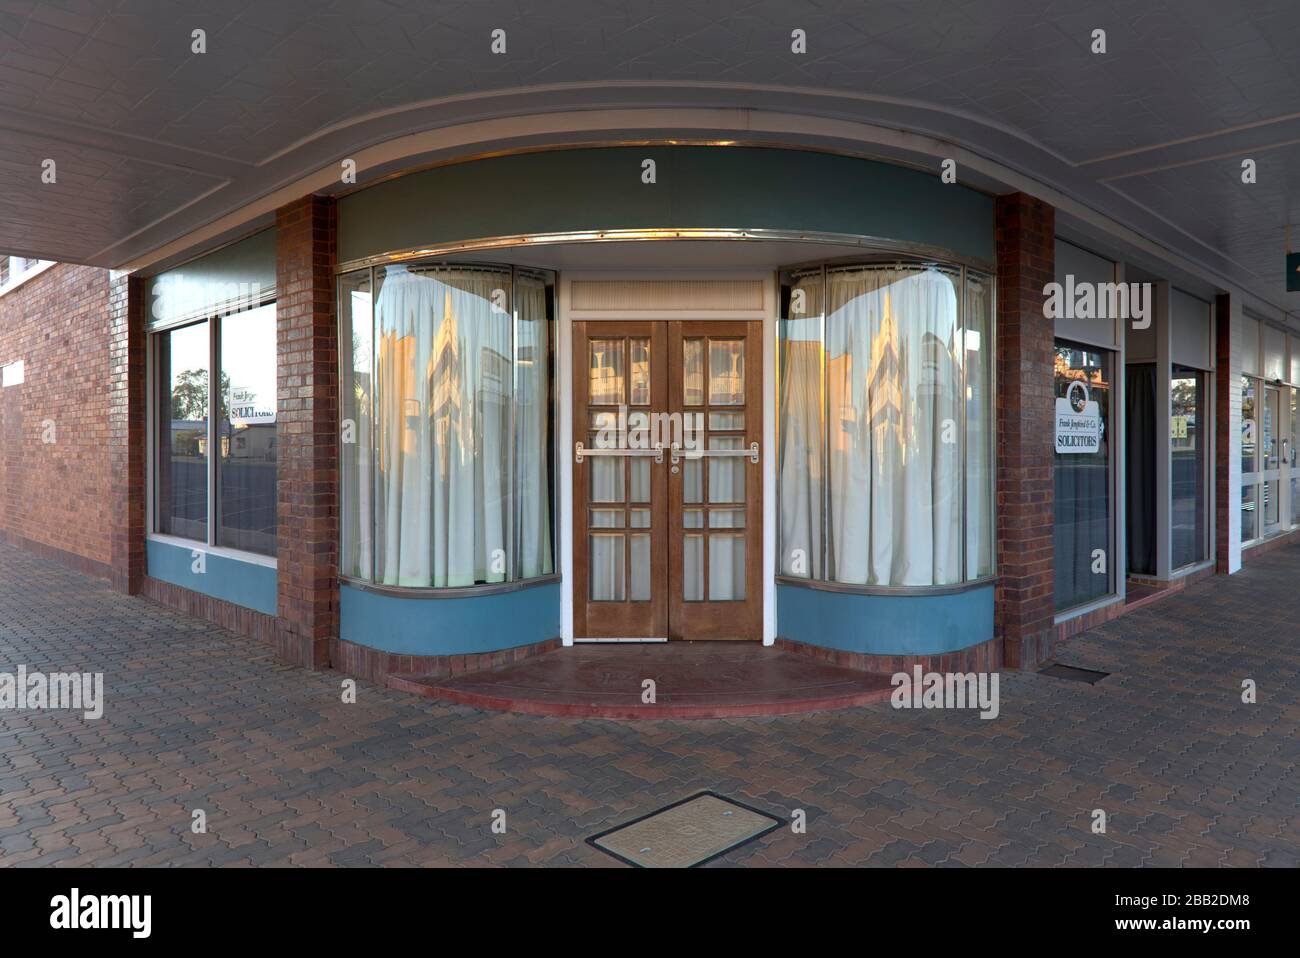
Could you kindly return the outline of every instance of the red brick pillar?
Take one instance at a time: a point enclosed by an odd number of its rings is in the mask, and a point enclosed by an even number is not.
[[[110,480],[111,512],[111,579],[114,589],[128,594],[137,594],[141,589],[145,573],[146,459],[146,358],[144,282],[124,274],[111,273],[109,281],[108,319],[109,357],[109,402],[108,406],[111,476]]]
[[[277,210],[277,242],[278,409],[277,414],[278,479],[277,559],[278,573],[277,652],[283,662],[321,669],[329,665],[329,639],[337,634],[338,606],[338,413],[337,328],[334,303],[335,215],[333,200],[312,195]]]
[[[1232,350],[1232,306],[1230,294],[1218,294],[1215,304],[1215,466],[1214,470],[1215,524],[1215,570],[1217,574],[1226,575],[1236,571],[1229,556],[1234,524],[1240,541],[1240,501],[1232,501],[1230,494],[1232,488],[1231,477],[1234,459],[1240,476],[1241,366],[1240,350]],[[1238,444],[1234,446],[1234,428]]]
[[[1003,638],[1003,660],[1008,668],[1033,668],[1050,654],[1054,609],[1053,353],[1055,324],[1044,316],[1044,286],[1054,280],[1055,260],[1054,208],[1023,193],[998,196],[995,203],[997,258],[997,465],[998,583],[996,591],[995,631]]]

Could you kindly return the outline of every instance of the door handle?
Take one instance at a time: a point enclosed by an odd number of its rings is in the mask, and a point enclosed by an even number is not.
[[[681,458],[730,457],[748,457],[751,463],[756,464],[760,462],[760,447],[758,442],[751,442],[749,449],[713,449],[689,450],[683,453],[679,444],[673,443],[671,447],[671,462],[675,465],[680,462]]]
[[[575,463],[580,464],[588,457],[604,456],[623,457],[653,457],[656,463],[663,463],[663,449],[661,444],[656,444],[652,449],[590,448],[585,448],[582,442],[576,442],[575,447]]]

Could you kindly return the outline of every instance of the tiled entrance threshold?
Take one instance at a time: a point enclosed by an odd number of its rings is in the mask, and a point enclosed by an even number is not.
[[[723,642],[672,642],[661,644],[579,645],[560,649],[508,666],[450,677],[397,674],[388,676],[389,687],[479,708],[543,715],[624,719],[709,718],[782,715],[844,708],[887,699],[892,691],[888,675],[847,669],[753,643]],[[646,679],[654,680],[654,701],[643,701]]]

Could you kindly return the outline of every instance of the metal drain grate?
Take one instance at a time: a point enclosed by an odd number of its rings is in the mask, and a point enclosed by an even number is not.
[[[1111,673],[1083,668],[1063,664],[1055,663],[1039,670],[1039,674],[1047,675],[1057,678],[1083,682],[1091,685],[1095,685]]]
[[[586,842],[635,867],[673,868],[695,867],[769,833],[784,824],[781,819],[706,791],[588,838]]]

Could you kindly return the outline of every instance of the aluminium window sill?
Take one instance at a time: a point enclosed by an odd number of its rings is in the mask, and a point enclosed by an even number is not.
[[[276,557],[233,548],[213,545],[197,540],[160,533],[151,533],[146,536],[146,540],[174,546],[191,552],[196,551],[240,562],[276,569],[278,565]]]
[[[497,583],[484,583],[466,586],[442,587],[402,586],[384,584],[345,575],[339,575],[339,583],[359,590],[395,598],[410,599],[442,599],[486,596],[509,593],[539,586],[561,582],[561,575],[556,573],[524,579]]]
[[[919,597],[962,593],[994,585],[997,581],[997,575],[989,576],[957,583],[929,586],[878,586],[838,583],[777,574],[774,578],[776,583],[806,588],[813,590],[848,594],[902,597]]]

